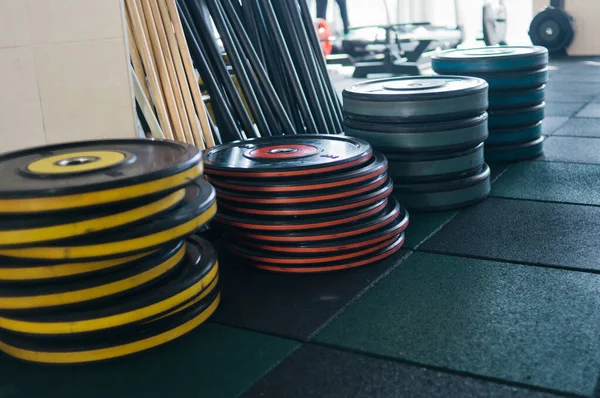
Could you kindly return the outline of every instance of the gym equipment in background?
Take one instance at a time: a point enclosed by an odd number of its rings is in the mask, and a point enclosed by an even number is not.
[[[564,53],[574,40],[575,34],[575,20],[564,8],[564,0],[552,0],[550,4],[535,15],[530,25],[529,34],[533,45],[546,47],[550,53]]]

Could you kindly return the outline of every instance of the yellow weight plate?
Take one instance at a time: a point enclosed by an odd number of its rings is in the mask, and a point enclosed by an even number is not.
[[[138,335],[134,332],[129,341],[115,346],[95,349],[69,350],[52,350],[34,349],[34,344],[23,339],[17,344],[14,337],[10,338],[4,334],[0,338],[0,350],[13,357],[32,362],[59,364],[68,364],[92,362],[120,357],[147,350],[161,345],[178,338],[184,335],[203,323],[215,312],[220,302],[220,294],[217,293],[210,302],[199,306],[188,308],[183,315],[179,313],[174,316],[162,319],[156,322],[155,329],[147,331]],[[145,335],[150,335],[146,338],[136,339]],[[105,345],[111,342],[105,339]]]
[[[185,253],[185,245],[181,245],[175,253],[165,260],[144,262],[137,267],[133,267],[120,273],[114,273],[110,275],[106,275],[104,279],[94,278],[72,285],[56,285],[44,286],[33,288],[17,288],[9,290],[0,290],[0,309],[7,310],[45,308],[80,303],[111,296],[139,287],[164,275],[175,267],[182,260]],[[47,293],[50,289],[56,290],[55,292]]]
[[[70,174],[98,170],[103,169],[120,164],[126,159],[126,154],[121,152],[113,151],[86,151],[84,152],[76,152],[46,157],[35,161],[27,165],[27,170],[32,173],[45,175],[50,174]]]
[[[67,238],[77,237],[126,225],[143,220],[172,208],[182,200],[185,193],[185,189],[180,189],[158,200],[148,204],[128,210],[120,212],[116,209],[117,213],[95,217],[92,212],[91,218],[73,222],[36,228],[16,229],[3,229],[0,222],[0,246],[7,245],[22,245],[60,240]],[[61,222],[60,218],[57,222]]]

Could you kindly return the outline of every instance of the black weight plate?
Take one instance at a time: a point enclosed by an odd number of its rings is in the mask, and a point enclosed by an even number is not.
[[[489,130],[494,130],[498,128],[509,128],[527,126],[533,125],[543,120],[545,115],[544,109],[545,107],[545,102],[526,108],[513,109],[491,110],[489,112],[490,117],[488,122]]]
[[[547,7],[533,17],[529,30],[529,35],[533,44],[547,48],[549,52],[559,52],[563,51],[569,47],[573,40],[575,35],[575,22],[572,16],[567,13],[563,9],[551,7]]]
[[[232,180],[219,177],[213,178],[207,176],[207,180],[217,188],[219,188],[241,192],[274,192],[278,193],[311,191],[336,188],[359,183],[373,179],[385,173],[388,166],[386,158],[381,153],[375,153],[368,162],[354,168],[331,174],[320,176],[313,176],[306,178],[292,178],[263,180],[259,179],[245,180]]]
[[[50,335],[73,334],[92,332],[118,327],[152,318],[168,312],[190,300],[217,283],[218,271],[216,253],[209,242],[193,237],[187,240],[186,251],[184,258],[168,276],[161,281],[160,288],[151,286],[141,291],[109,301],[104,301],[101,305],[93,306],[83,309],[68,309],[59,311],[34,314],[0,316],[0,328],[17,333]]]
[[[537,104],[545,100],[545,90],[546,86],[544,85],[532,89],[522,90],[516,90],[498,91],[490,92],[489,99],[489,105],[490,109],[497,109],[520,108]]]
[[[22,286],[11,284],[0,286],[0,310],[22,310],[65,306],[113,297],[123,296],[125,292],[147,286],[175,269],[185,255],[185,245],[180,242],[169,250],[158,255],[136,261],[127,268],[81,280],[71,282],[55,283],[48,282]]]
[[[375,245],[379,243],[390,239],[405,231],[408,224],[408,216],[403,218],[396,218],[392,223],[381,228],[364,234],[357,238],[347,238],[325,242],[307,243],[300,242],[298,243],[264,242],[256,240],[245,239],[238,242],[244,246],[274,253],[282,253],[286,255],[297,254],[308,254],[327,253],[356,250]]]
[[[404,243],[405,236],[403,232],[393,241],[388,245],[372,253],[359,257],[351,259],[319,264],[307,264],[302,266],[283,264],[275,264],[255,262],[256,261],[241,260],[241,264],[252,266],[260,269],[277,272],[286,273],[318,273],[344,270],[358,267],[374,263],[390,256],[398,251]]]
[[[344,125],[347,135],[360,138],[368,142],[376,149],[385,153],[409,151],[433,151],[474,146],[486,139],[488,133],[487,128],[488,116],[485,112],[475,117],[452,121],[418,123],[420,124],[378,123],[363,122],[345,118]]]
[[[542,136],[532,141],[511,145],[498,146],[488,147],[486,144],[485,153],[486,161],[493,162],[512,162],[531,159],[539,156],[543,154],[543,147],[544,137]]]
[[[404,183],[395,185],[393,196],[410,210],[423,212],[449,210],[463,207],[480,201],[487,197],[490,191],[490,168],[485,164],[480,170],[471,175],[464,176],[458,179],[433,182],[417,183]]]
[[[521,70],[533,70],[545,67],[548,63],[548,52],[545,47],[533,46],[500,46],[496,47],[464,49],[449,50],[433,55],[432,60],[432,67],[435,72],[441,74],[467,74],[481,72],[487,73],[492,72],[514,71]]]
[[[317,217],[311,216],[286,216],[278,217],[274,216],[260,217],[245,217],[243,213],[228,212],[220,211],[215,218],[215,223],[227,226],[231,228],[239,228],[248,230],[271,231],[293,231],[332,227],[352,223],[370,217],[382,211],[387,206],[387,198],[374,204],[361,208],[350,211],[340,212],[336,214]]]
[[[207,151],[205,157],[206,174],[215,178],[221,176],[231,178],[270,178],[314,175],[343,170],[366,162],[372,157],[372,150],[369,144],[359,139],[336,135],[290,135],[284,136],[258,138],[217,146]]]
[[[168,141],[145,139],[134,140],[111,140],[80,142],[39,147],[0,155],[0,213],[33,213],[80,208],[125,201],[181,188],[202,174],[202,154],[198,149],[190,145]]]
[[[392,224],[399,217],[408,225],[408,214],[395,199],[390,197],[387,207],[377,215],[361,221],[353,223],[347,226],[328,228],[322,228],[317,230],[297,231],[248,231],[228,228],[227,231],[237,239],[249,239],[270,242],[275,242],[283,244],[288,243],[296,243],[319,242],[336,240],[361,236],[372,231],[380,229]]]
[[[485,143],[485,148],[486,155],[489,148],[496,146],[508,145],[525,142],[529,142],[537,139],[541,136],[543,131],[542,127],[542,123],[541,121],[536,124],[531,126],[506,129],[499,129],[491,130],[488,138]]]
[[[472,74],[486,80],[490,86],[489,97],[494,97],[498,91],[505,90],[511,90],[510,93],[515,96],[520,94],[512,90],[521,90],[533,88],[541,86],[547,83],[549,79],[549,71],[547,67],[536,70],[512,72],[514,71],[497,73],[477,74]],[[492,108],[491,104],[488,108]],[[540,102],[541,100],[535,101]]]
[[[102,333],[92,337],[79,338],[75,336],[59,339],[55,336],[21,336],[4,331],[0,331],[0,350],[11,356],[27,361],[42,363],[65,364],[95,362],[129,355],[156,347],[178,338],[187,333],[206,321],[215,311],[220,301],[220,295],[216,287],[210,294],[177,312],[149,323],[132,325],[118,329],[117,333],[112,333],[108,336]]]
[[[343,199],[373,191],[382,186],[387,182],[387,174],[384,174],[371,180],[364,182],[334,189],[328,189],[315,192],[303,193],[285,193],[281,194],[277,193],[242,193],[221,189],[217,189],[217,197],[221,200],[226,200],[230,202],[257,205],[296,205],[314,203]]]
[[[484,144],[480,143],[476,147],[461,151],[449,151],[433,153],[395,154],[387,154],[389,163],[388,174],[395,182],[410,180],[438,179],[461,175],[482,167],[484,163]]]
[[[363,120],[373,122],[408,122],[442,120],[479,115],[487,109],[488,84],[483,79],[461,76],[418,76],[416,77],[404,77],[373,80],[355,84],[343,91],[344,112],[349,117],[356,120]]]
[[[256,249],[237,244],[231,243],[227,244],[227,249],[236,256],[248,261],[266,264],[271,264],[291,266],[312,266],[319,264],[341,261],[347,261],[359,257],[370,255],[386,247],[397,239],[402,234],[398,234],[379,242],[362,248],[350,250],[340,250],[334,253],[322,254],[324,253],[289,253],[285,254]]]
[[[377,188],[364,194],[349,197],[345,199],[295,205],[255,205],[239,204],[223,200],[219,200],[219,208],[255,216],[294,216],[321,215],[344,211],[352,210],[370,205],[380,201],[388,197],[391,193],[393,188],[393,181],[388,177],[384,184]]]
[[[150,219],[172,209],[180,203],[184,196],[186,189],[180,189],[161,198],[148,200],[143,199],[134,203],[129,203],[123,206],[106,208],[96,211],[80,211],[74,214],[46,214],[29,217],[24,215],[0,217],[0,248],[5,248],[11,246],[29,246],[36,244],[54,242],[76,237],[87,238],[101,232],[118,229]]]
[[[187,186],[183,201],[174,209],[154,219],[127,230],[103,234],[92,239],[81,239],[69,241],[69,244],[41,246],[37,247],[0,250],[0,256],[28,259],[74,260],[79,259],[104,259],[151,250],[166,243],[182,239],[191,234],[198,228],[208,222],[216,212],[216,200],[214,188],[207,182],[200,179]]]

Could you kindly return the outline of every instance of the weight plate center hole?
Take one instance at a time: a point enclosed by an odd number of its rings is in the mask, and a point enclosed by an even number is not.
[[[98,157],[90,156],[84,156],[80,157],[76,157],[72,158],[62,159],[56,162],[55,165],[63,167],[76,166],[82,165],[94,162],[99,160],[99,158]]]
[[[298,152],[298,149],[296,148],[276,148],[268,151],[268,153],[273,154],[286,154]]]

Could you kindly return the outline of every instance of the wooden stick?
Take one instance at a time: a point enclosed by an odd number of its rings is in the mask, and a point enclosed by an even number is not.
[[[157,0],[151,0],[150,2],[155,25],[157,30],[160,46],[163,53],[168,75],[170,82],[182,128],[183,134],[183,141],[192,144],[194,143],[191,131],[189,120],[182,95],[179,81],[175,71],[174,60],[168,42],[165,30],[170,28],[170,23],[168,20],[166,25],[163,25],[163,21]]]
[[[160,12],[165,30],[166,36],[174,65],[179,85],[180,92],[185,106],[185,110],[187,117],[185,121],[191,129],[191,136],[189,138],[189,143],[194,143],[201,149],[205,149],[201,129],[194,106],[189,86],[183,65],[180,52],[171,22],[167,5],[165,0],[157,0],[160,7]]]
[[[134,93],[136,100],[149,127],[153,138],[166,139],[161,129],[158,121],[150,103],[148,98],[145,95],[142,85],[139,81],[132,66],[130,64],[130,72],[133,83]]]
[[[184,68],[187,76],[188,84],[189,85],[201,126],[204,139],[207,148],[211,148],[216,144],[212,135],[204,102],[202,100],[198,83],[195,75],[190,53],[184,33],[182,24],[178,12],[175,0],[167,0],[166,2],[171,19],[173,23],[174,31],[179,47],[182,58]]]
[[[129,46],[131,61],[132,61],[133,69],[146,98],[150,100],[150,93],[149,93],[146,81],[145,74],[139,52],[134,38],[131,29],[131,19],[127,13],[126,18],[127,30]]]
[[[176,103],[172,85],[168,72],[164,54],[160,45],[160,41],[151,6],[150,0],[142,0],[142,7],[146,20],[150,37],[150,42],[152,46],[155,57],[155,61],[157,65],[164,96],[166,100],[167,108],[171,117],[173,128],[174,136],[177,141],[186,142],[180,117]]]
[[[173,140],[173,133],[160,87],[160,84],[154,68],[154,62],[149,49],[149,46],[144,35],[144,31],[140,13],[134,0],[126,0],[127,8],[129,12],[132,23],[132,29],[142,61],[148,77],[149,86],[156,109],[158,118],[160,122],[162,131],[167,139]]]

